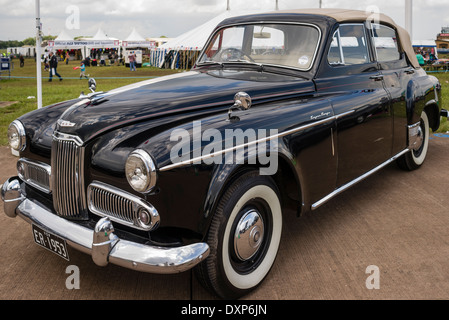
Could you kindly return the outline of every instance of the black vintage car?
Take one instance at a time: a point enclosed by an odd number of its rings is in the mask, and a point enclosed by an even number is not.
[[[222,298],[239,298],[261,284],[274,262],[280,243],[283,215],[292,214],[300,216],[318,208],[335,196],[392,162],[407,170],[417,169],[424,163],[428,149],[430,129],[438,129],[441,115],[448,115],[441,107],[441,87],[436,78],[429,76],[420,68],[412,49],[409,34],[384,15],[370,15],[363,11],[335,10],[278,11],[271,13],[230,18],[219,24],[209,39],[192,71],[142,82],[107,92],[94,92],[76,99],[49,106],[22,116],[11,124],[8,133],[11,147],[20,157],[17,164],[18,175],[3,183],[2,194],[6,214],[11,217],[20,216],[31,224],[35,242],[68,259],[67,245],[92,255],[93,261],[102,267],[110,263],[139,271],[164,274],[182,272],[195,267],[197,277],[206,287]]]

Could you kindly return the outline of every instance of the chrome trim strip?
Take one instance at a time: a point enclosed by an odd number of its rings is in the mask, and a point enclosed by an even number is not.
[[[113,221],[139,230],[148,231],[153,231],[160,225],[160,217],[158,212],[151,204],[140,198],[123,190],[98,181],[93,181],[88,187],[87,192],[88,206],[90,211],[95,214],[102,217],[106,217]],[[149,225],[142,224],[139,219],[139,213],[143,208],[149,213],[151,221]]]
[[[261,143],[267,142],[276,139],[280,138],[302,131],[309,129],[313,127],[318,126],[331,121],[338,119],[336,116],[333,116],[328,118],[311,123],[294,129],[288,130],[284,132],[261,139],[253,141],[237,146],[233,147],[210,154],[202,156],[187,160],[160,168],[159,171],[163,172],[188,165],[201,162],[201,161],[212,158],[222,155],[226,153],[232,152],[242,148],[249,147]]]
[[[33,187],[34,187],[43,192],[49,194],[51,193],[51,166],[45,163],[31,160],[26,158],[22,158],[18,160],[17,166],[24,164],[24,170],[23,175],[18,169],[18,176],[26,183]],[[34,174],[30,171],[34,169],[39,171],[35,173],[44,172],[46,173],[46,177],[41,177],[48,181],[38,181],[42,179],[35,179]]]
[[[311,206],[311,209],[314,210],[318,209],[320,207],[325,203],[348,189],[353,186],[362,181],[391,163],[395,161],[402,156],[410,151],[408,148],[400,153],[393,157],[388,160],[377,167],[368,172],[356,179],[339,188],[322,199]]]

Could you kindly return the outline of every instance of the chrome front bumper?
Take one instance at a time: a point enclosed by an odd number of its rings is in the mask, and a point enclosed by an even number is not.
[[[21,190],[19,178],[13,177],[4,183],[1,192],[5,214],[10,217],[19,216],[29,223],[37,226],[66,240],[68,245],[78,250],[91,255],[94,262],[100,266],[105,266],[110,263],[134,270],[151,273],[162,274],[172,274],[187,271],[206,259],[210,251],[209,246],[205,243],[198,243],[182,247],[168,248],[145,245],[121,239],[115,235],[112,223],[108,218],[101,219],[92,230],[57,216],[37,203],[26,198]]]

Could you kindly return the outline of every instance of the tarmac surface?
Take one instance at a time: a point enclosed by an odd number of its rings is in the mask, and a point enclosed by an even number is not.
[[[243,300],[418,300],[449,299],[449,136],[432,136],[426,162],[422,168],[414,172],[403,172],[393,164],[335,198],[313,213],[300,219],[293,216],[285,216],[281,245],[275,264],[264,282]],[[34,243],[30,225],[20,218],[12,219],[6,216],[0,202],[0,300],[211,300],[215,298],[202,288],[191,271],[175,275],[157,275],[140,273],[111,265],[103,268],[95,265],[90,257],[69,247],[70,263]],[[16,174],[15,159],[7,147],[0,147],[0,183]],[[66,267],[75,265],[79,268],[80,288],[71,290],[66,287],[66,282],[72,273],[66,273]]]

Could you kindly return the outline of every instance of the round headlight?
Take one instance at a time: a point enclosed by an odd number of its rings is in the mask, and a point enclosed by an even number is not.
[[[26,145],[26,140],[25,129],[21,122],[14,120],[10,125],[8,129],[8,136],[9,144],[13,150],[18,151],[22,151],[25,149]]]
[[[146,152],[142,150],[134,150],[129,156],[126,162],[125,168],[125,172],[128,182],[135,191],[142,193],[147,193],[151,191],[156,184],[157,175],[156,174],[156,168],[154,163],[150,155]]]

